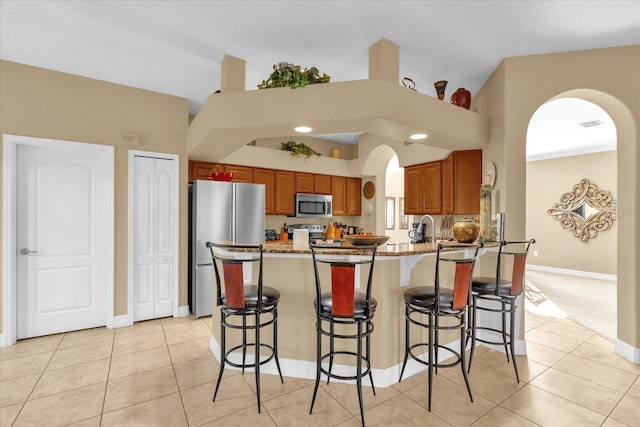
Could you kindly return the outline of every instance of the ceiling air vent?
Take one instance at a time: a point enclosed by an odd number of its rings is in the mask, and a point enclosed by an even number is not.
[[[584,123],[579,123],[580,126],[587,128],[592,127],[599,126],[604,124],[602,121],[598,120],[591,120],[593,121],[582,122]]]

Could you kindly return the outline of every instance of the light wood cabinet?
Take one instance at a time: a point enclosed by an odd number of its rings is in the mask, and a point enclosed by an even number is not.
[[[199,161],[189,161],[189,172],[188,179],[189,181],[198,180],[211,180],[211,174],[214,172],[224,172],[224,165],[215,163]]]
[[[464,150],[451,153],[449,157],[441,161],[405,167],[405,214],[410,215],[435,214],[475,214],[479,213],[480,187],[482,180],[482,150]]]
[[[463,150],[454,152],[443,162],[442,183],[443,213],[450,214],[478,214],[480,210],[480,187],[482,183],[482,150]],[[447,162],[446,167],[443,165]]]
[[[334,176],[331,178],[332,196],[333,203],[332,210],[334,216],[343,216],[347,215],[347,177],[342,177]]]
[[[295,172],[278,170],[275,173],[275,205],[274,214],[279,215],[294,215],[295,211],[294,201],[295,189]]]
[[[275,213],[275,194],[276,190],[275,181],[275,175],[276,171],[271,169],[254,168],[253,173],[253,177],[254,183],[261,184],[265,184],[265,212],[268,216]]]
[[[312,173],[308,173],[296,172],[295,175],[295,193],[307,193],[314,194],[314,176]]]
[[[254,182],[253,179],[253,168],[251,167],[232,165],[224,165],[224,172],[232,172],[233,176],[232,181],[235,182],[250,183]]]
[[[360,178],[347,178],[347,205],[346,214],[350,216],[361,216],[361,189],[362,183]]]
[[[327,194],[333,196],[333,214],[341,216],[361,216],[361,178],[356,178],[299,172],[250,167],[189,160],[189,180],[200,179],[210,180],[212,172],[233,172],[233,182],[256,183],[265,185],[265,214],[270,215],[295,215],[295,193]]]
[[[314,194],[324,194],[328,195],[332,194],[331,179],[331,175],[324,175],[314,174]]]
[[[405,176],[404,189],[405,205],[404,214],[409,215],[433,214],[440,213],[442,205],[441,192],[441,162],[437,161],[415,166],[405,167]]]

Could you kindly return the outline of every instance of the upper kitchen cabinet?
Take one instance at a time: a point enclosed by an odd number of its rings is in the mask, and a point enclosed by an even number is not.
[[[331,176],[329,175],[314,174],[314,194],[324,194],[328,195],[332,194],[331,180]]]
[[[274,214],[279,215],[294,215],[295,211],[294,201],[295,197],[295,188],[296,177],[295,172],[289,171],[275,170],[275,205]]]
[[[361,190],[362,184],[360,178],[347,178],[347,216],[361,216]]]
[[[433,214],[438,214],[442,211],[441,198],[442,193],[441,186],[441,162],[437,161],[415,166],[405,167],[405,178],[404,183],[405,205],[404,214],[410,215]]]
[[[316,174],[300,172],[296,172],[296,193],[325,194],[329,195],[332,194],[331,179],[331,175]]]
[[[482,183],[482,150],[465,150],[453,152],[448,158],[443,161],[442,178],[442,189],[443,213],[448,214],[478,214],[480,210],[480,187]]]
[[[251,167],[231,165],[224,165],[224,172],[229,172],[233,173],[232,182],[250,183],[254,182],[253,181],[253,168]]]
[[[331,179],[331,183],[333,199],[333,216],[359,216],[361,213],[361,178],[352,178],[333,176]]]
[[[295,193],[305,193],[314,194],[314,175],[311,173],[295,172]]]
[[[268,215],[275,213],[275,194],[276,190],[275,181],[275,177],[276,171],[270,169],[254,168],[253,175],[254,183],[261,184],[265,184],[265,213]]]
[[[215,163],[196,161],[190,161],[189,168],[189,174],[188,179],[189,181],[198,180],[212,180],[211,174],[214,172],[224,172],[224,165]]]
[[[465,150],[452,152],[445,160],[405,167],[405,214],[410,215],[435,214],[475,214],[479,212],[480,187],[482,179],[482,150]]]

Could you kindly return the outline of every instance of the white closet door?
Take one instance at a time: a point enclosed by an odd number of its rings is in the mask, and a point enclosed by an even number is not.
[[[174,264],[173,243],[174,205],[175,196],[173,192],[173,160],[135,156],[134,163],[134,249],[135,253],[134,284],[134,321],[170,316],[173,312],[173,288]]]
[[[105,154],[92,151],[31,146],[17,146],[17,183],[18,187],[17,214],[18,269],[17,280],[17,338],[24,338],[106,325],[107,247],[108,237],[107,214],[112,205],[108,198],[108,172]]]

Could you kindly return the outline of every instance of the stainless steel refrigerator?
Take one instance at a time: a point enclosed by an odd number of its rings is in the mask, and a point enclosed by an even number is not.
[[[261,184],[253,184],[198,180],[191,184],[189,195],[190,202],[189,262],[190,266],[189,279],[189,301],[191,313],[198,317],[211,315],[214,289],[212,278],[212,261],[210,252],[206,245],[206,241],[229,241],[238,243],[257,244],[265,243],[265,186]]]

